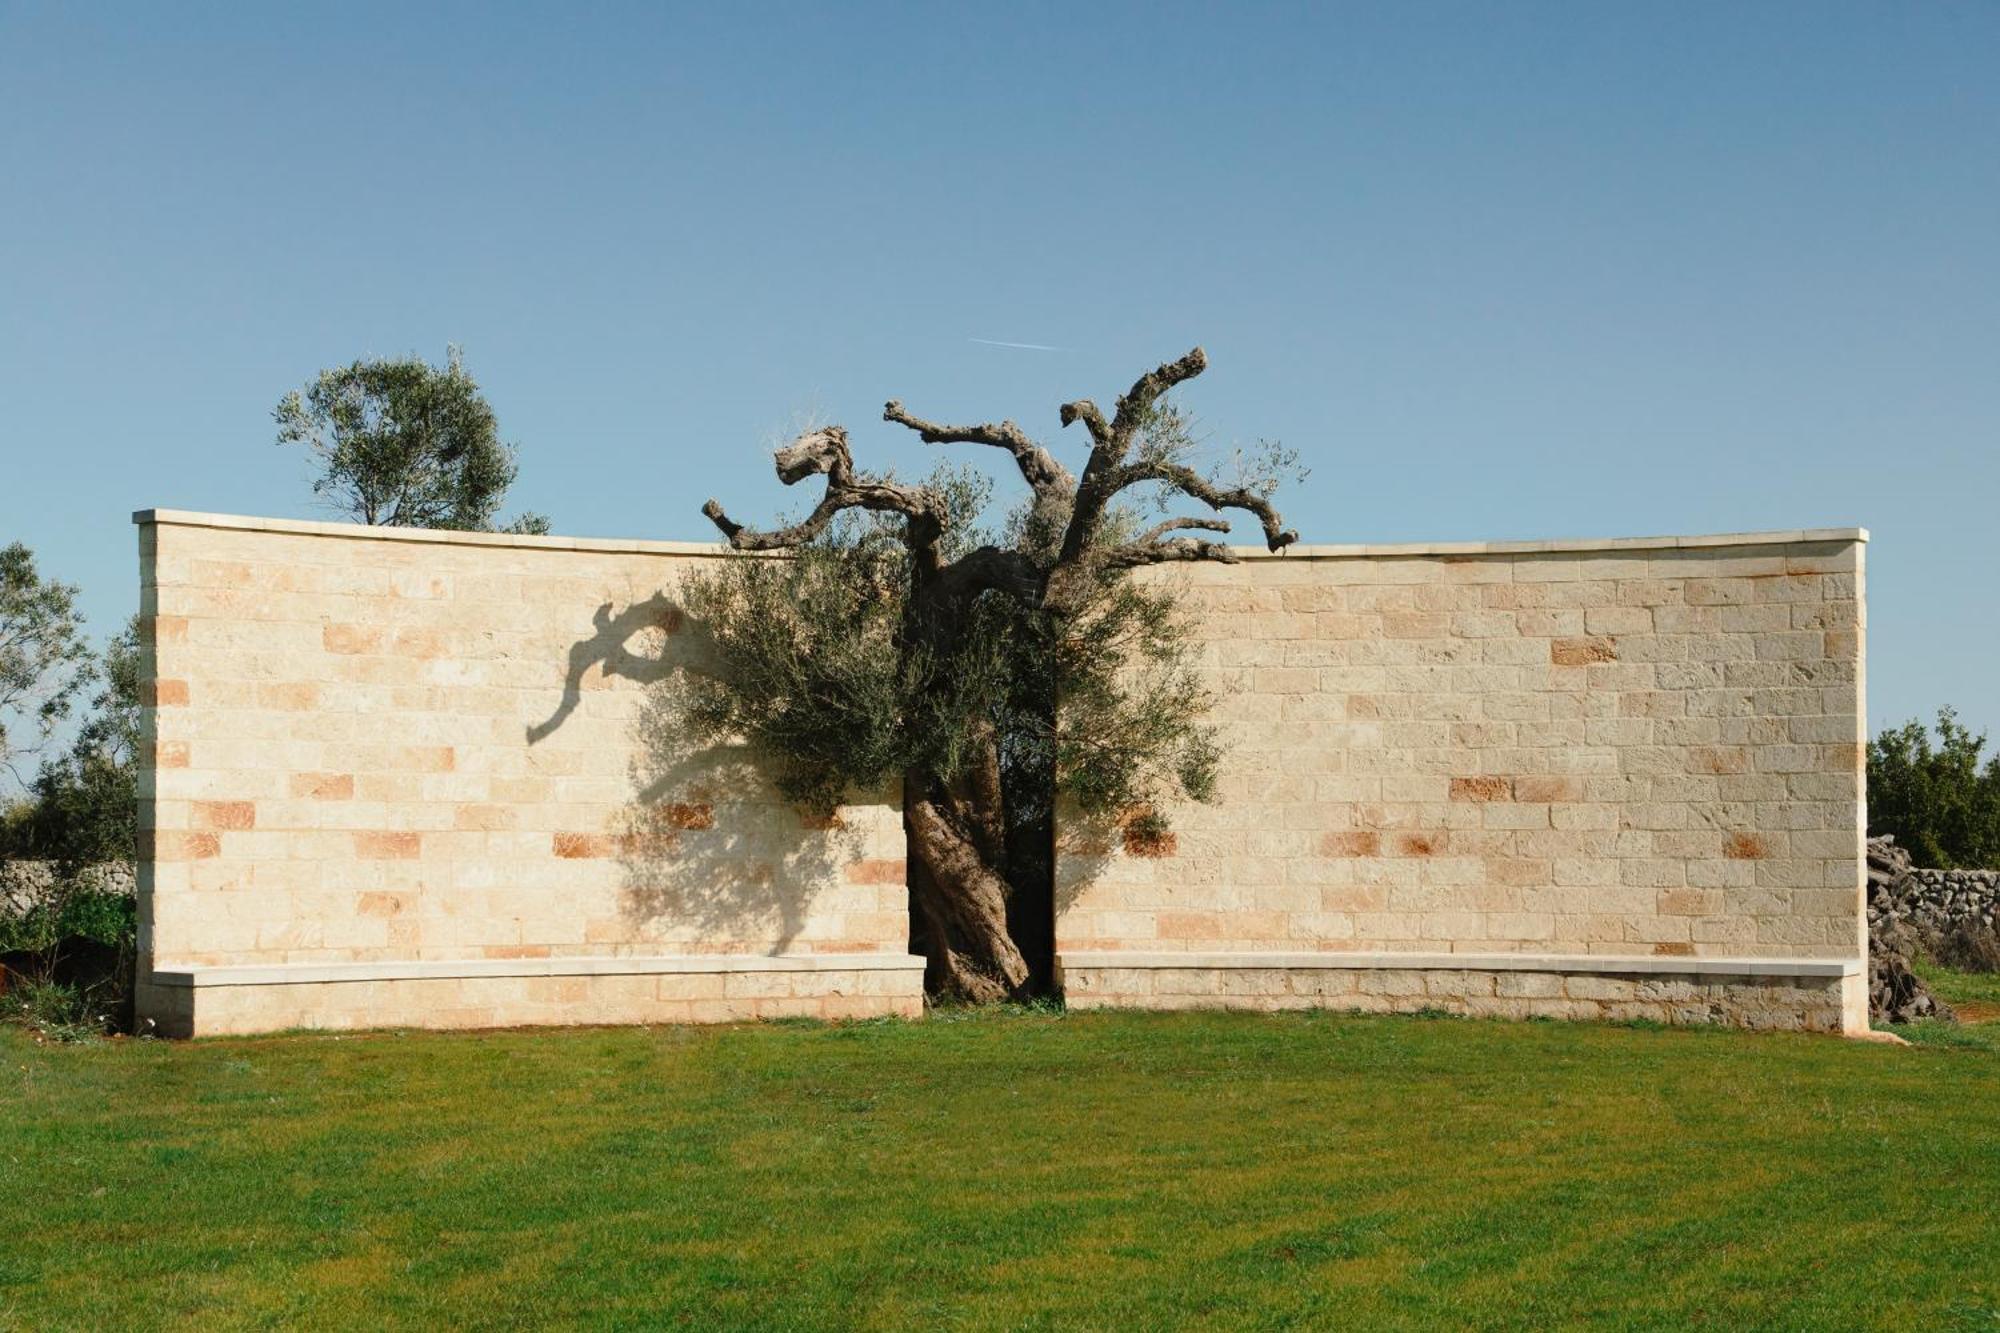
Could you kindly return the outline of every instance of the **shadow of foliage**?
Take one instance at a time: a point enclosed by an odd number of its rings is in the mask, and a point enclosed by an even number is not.
[[[607,602],[593,616],[593,633],[571,645],[561,701],[549,718],[526,729],[529,745],[553,736],[579,707],[589,670],[644,686],[644,699],[631,725],[632,757],[627,770],[633,794],[613,835],[622,872],[621,907],[630,922],[694,939],[702,949],[784,952],[803,931],[817,887],[838,880],[843,868],[858,855],[858,838],[847,829],[803,815],[777,792],[746,745],[692,745],[683,729],[680,684],[684,673],[706,673],[713,654],[712,640],[664,591],[617,611]]]
[[[624,907],[636,920],[697,925],[706,939],[720,933],[723,942],[784,952],[802,931],[817,887],[840,879],[844,867],[859,856],[859,838],[840,825],[811,818],[783,800],[745,745],[691,747],[682,731],[675,681],[668,679],[651,686],[634,728],[633,801],[620,853],[625,872]]]

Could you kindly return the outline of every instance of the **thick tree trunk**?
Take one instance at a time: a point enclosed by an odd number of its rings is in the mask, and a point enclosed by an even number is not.
[[[930,422],[889,401],[882,418],[916,431],[927,443],[974,443],[1007,451],[1035,496],[1022,539],[1006,547],[984,545],[946,557],[950,507],[941,491],[856,471],[844,428],[832,426],[806,432],[774,456],[777,474],[786,485],[824,475],[826,490],[807,518],[781,528],[755,532],[731,520],[713,498],[702,509],[737,551],[771,551],[798,547],[822,537],[839,514],[852,510],[901,515],[910,576],[901,648],[906,662],[923,649],[945,662],[965,616],[980,596],[1001,595],[1023,608],[1058,612],[1079,602],[1100,573],[1171,561],[1233,560],[1230,547],[1173,533],[1229,531],[1221,517],[1171,517],[1129,541],[1102,549],[1106,514],[1131,488],[1159,485],[1219,511],[1238,508],[1256,516],[1274,553],[1296,540],[1257,484],[1225,488],[1165,453],[1150,452],[1139,444],[1161,395],[1206,369],[1207,357],[1199,347],[1138,377],[1108,418],[1087,398],[1061,405],[1061,425],[1083,424],[1091,437],[1091,455],[1080,480],[1012,421],[964,426]],[[1053,983],[1053,770],[1022,772],[1019,756],[1005,756],[989,731],[967,769],[944,790],[923,773],[905,774],[905,808],[913,943],[928,955],[931,992],[982,1002],[1020,996]],[[1055,701],[1050,683],[1045,716],[1053,728]]]
[[[911,856],[910,883],[913,904],[921,915],[928,959],[927,984],[933,994],[980,1004],[1023,996],[1032,972],[1007,929],[1008,884],[981,855],[977,841],[941,794],[915,795],[923,789],[913,783],[904,813]]]

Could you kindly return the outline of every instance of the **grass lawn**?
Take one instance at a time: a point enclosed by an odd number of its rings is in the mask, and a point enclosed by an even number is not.
[[[2000,973],[1975,973],[1943,967],[1927,959],[1916,958],[1911,967],[1937,996],[1962,1011],[1961,1016],[1974,1023],[1990,1023],[2000,1019]]]
[[[1995,1329],[2000,1323],[2000,1051],[1950,1046],[1891,1048],[1820,1037],[1331,1015],[1011,1013],[887,1023],[243,1039],[45,1046],[0,1033],[0,1328],[500,1326],[1139,1328],[1376,1325]]]

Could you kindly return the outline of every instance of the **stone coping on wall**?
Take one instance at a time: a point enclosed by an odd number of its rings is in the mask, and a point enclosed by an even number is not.
[[[1274,553],[1261,546],[1242,545],[1229,548],[1237,557],[1304,560],[1444,556],[1484,556],[1665,550],[1835,542],[1867,542],[1868,531],[1858,526],[1697,535],[1542,540],[1359,544],[1296,544]],[[136,510],[132,522],[379,540],[614,553],[647,553],[713,557],[732,553],[724,543],[531,535],[408,528],[161,509]]]
[[[724,543],[575,537],[378,526],[353,523],[286,519],[166,509],[135,510],[131,518],[135,524],[227,529],[242,531],[450,545],[464,545],[623,554],[656,554],[715,557],[733,553]]]
[[[1586,955],[1427,953],[1382,951],[1258,952],[1247,951],[1185,952],[1090,951],[1059,954],[1058,969],[1205,970],[1407,970],[1497,971],[1621,975],[1639,974],[1768,977],[1841,977],[1861,974],[1865,962],[1860,959],[1771,958],[1765,959],[1643,955]]]
[[[1230,549],[1243,558],[1307,559],[1395,558],[1567,554],[1766,546],[1815,543],[1867,542],[1870,536],[1865,528],[1845,527],[1695,535],[1666,535],[1645,537],[1407,543],[1393,544],[1299,544],[1273,552],[1262,546],[1235,546]]]
[[[406,960],[349,963],[165,967],[154,970],[148,978],[153,985],[187,988],[504,977],[529,977],[814,972],[906,972],[921,975],[927,962],[922,956],[884,953],[883,954],[739,955],[566,956],[513,959]]]

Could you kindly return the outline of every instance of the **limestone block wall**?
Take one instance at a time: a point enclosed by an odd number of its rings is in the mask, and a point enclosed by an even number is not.
[[[1863,533],[1834,530],[1658,540],[1305,550],[1146,573],[1180,582],[1197,619],[1225,757],[1218,800],[1177,810],[1169,839],[1065,823],[1058,835],[1058,965],[1071,1005],[1297,1005],[1655,1019],[1853,1031],[1863,1026]],[[694,751],[674,731],[660,694],[704,652],[676,597],[683,578],[722,554],[712,546],[410,531],[149,511],[139,518],[147,672],[138,1015],[170,1035],[332,1026],[688,1021],[784,1014],[919,1013],[923,961],[910,955],[898,792],[858,797],[831,822],[801,818],[740,751]]]
[[[665,723],[656,693],[702,652],[675,601],[680,579],[720,553],[708,546],[426,532],[149,511],[139,514],[143,634],[149,659],[142,803],[140,1016],[178,1033],[391,1023],[437,1026],[903,1012],[921,1008],[921,960],[909,957],[899,797],[891,791],[849,804],[830,825],[801,817],[739,753],[690,751]]]
[[[1168,567],[1197,614],[1226,757],[1218,801],[1172,811],[1176,834],[1162,842],[1072,827],[1059,839],[1058,952],[1072,1003],[1290,1003],[1338,992],[1377,1006],[1447,1005],[1632,1016],[1605,1004],[1650,1005],[1644,1016],[1851,1028],[1863,936],[1863,532],[1823,530],[1713,537],[1412,547],[1310,547],[1234,564]],[[1399,969],[1400,1005],[1362,971]],[[1725,1002],[1698,988],[1741,992]]]

